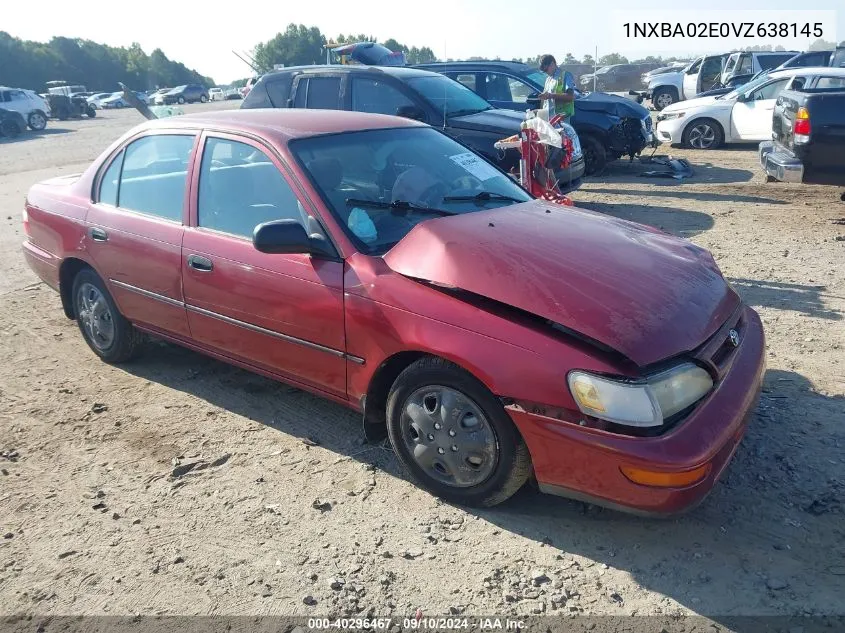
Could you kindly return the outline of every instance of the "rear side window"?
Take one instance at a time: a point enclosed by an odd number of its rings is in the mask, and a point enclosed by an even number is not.
[[[795,55],[765,55],[759,57],[759,63],[761,70],[769,70],[776,67],[792,58]]]
[[[265,94],[264,99],[269,98],[270,103],[266,107],[284,108],[288,106],[288,101],[290,97],[290,92],[292,81],[289,75],[267,81],[264,85],[265,91],[260,91]],[[251,92],[258,92],[256,89]]]
[[[118,195],[118,207],[134,211],[181,223],[185,196],[188,163],[195,139],[194,135],[176,135],[163,134],[144,137],[132,143],[126,148]]]
[[[475,92],[477,92],[476,87],[476,77],[475,73],[464,73],[453,76],[453,78]]]
[[[111,163],[104,174],[100,184],[100,188],[98,200],[101,203],[117,206],[118,198],[118,182],[124,155],[122,150]]]
[[[311,109],[328,109],[337,110],[341,109],[340,94],[340,89],[341,81],[340,77],[309,77],[307,92],[307,107]]]
[[[822,89],[841,88],[845,88],[845,78],[841,77],[820,77],[817,83],[816,88]]]
[[[201,166],[198,202],[198,226],[251,239],[256,226],[265,222],[282,219],[295,219],[301,222],[304,216],[296,196],[278,169],[264,152],[248,144],[226,139],[209,138],[206,143]]]
[[[352,83],[352,111],[392,115],[396,115],[399,107],[414,106],[413,101],[391,85],[374,79],[354,77]]]

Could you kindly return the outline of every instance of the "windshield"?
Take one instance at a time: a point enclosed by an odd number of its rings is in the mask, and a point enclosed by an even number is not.
[[[749,92],[753,90],[770,79],[769,75],[767,74],[762,74],[732,91],[717,98],[728,100],[736,99],[739,94]]]
[[[442,75],[433,76],[417,77],[407,80],[407,84],[413,88],[419,93],[439,112],[445,112],[446,117],[466,115],[492,109],[491,105],[471,90],[458,82]]]
[[[290,143],[290,148],[336,219],[361,252],[380,256],[399,241],[418,223],[437,217],[469,213],[528,201],[533,199],[510,178],[491,164],[439,131],[429,127],[412,127],[343,133],[296,140]]]
[[[596,74],[604,74],[610,72],[611,69],[615,67],[611,66],[606,66],[596,71]]]

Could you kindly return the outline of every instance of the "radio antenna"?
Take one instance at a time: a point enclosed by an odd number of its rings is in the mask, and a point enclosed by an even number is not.
[[[444,82],[444,91],[443,114],[443,129],[445,132],[447,125],[447,99],[448,91],[447,87],[448,83]],[[447,40],[447,38],[444,38],[444,55],[447,66],[446,67],[447,72],[448,70]],[[448,74],[447,77],[448,80]]]

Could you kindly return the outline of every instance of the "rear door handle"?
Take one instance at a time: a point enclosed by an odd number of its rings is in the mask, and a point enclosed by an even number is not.
[[[89,229],[89,235],[92,240],[99,242],[106,242],[108,239],[108,235],[106,231],[99,228],[93,227]]]
[[[202,256],[192,254],[188,256],[187,261],[188,265],[196,270],[203,272],[209,272],[213,270],[213,264],[211,260]]]

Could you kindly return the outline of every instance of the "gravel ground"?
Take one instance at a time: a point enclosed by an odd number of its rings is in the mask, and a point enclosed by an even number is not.
[[[639,177],[645,166],[620,161],[574,195],[579,205],[663,228],[711,249],[727,277],[763,318],[768,338],[768,368],[762,401],[734,461],[705,504],[679,519],[658,521],[635,518],[524,489],[507,504],[488,511],[465,510],[442,503],[404,481],[389,449],[363,444],[358,416],[329,402],[170,345],[152,343],[140,361],[120,368],[99,362],[61,311],[58,295],[39,283],[22,260],[20,211],[27,188],[41,178],[79,171],[119,134],[142,119],[135,111],[112,111],[91,120],[52,122],[44,133],[0,144],[0,475],[0,614],[413,614],[527,614],[531,613],[675,615],[695,613],[711,616],[842,614],[845,591],[845,524],[843,520],[845,443],[845,327],[845,208],[838,189],[762,182],[753,146],[708,152],[660,149],[692,161],[696,177],[682,182]]]

